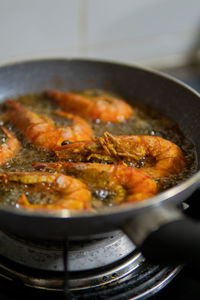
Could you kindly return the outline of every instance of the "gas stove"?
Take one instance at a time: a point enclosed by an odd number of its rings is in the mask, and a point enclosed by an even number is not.
[[[187,294],[181,294],[188,284],[188,292],[190,292],[190,283],[197,284],[199,296],[200,292],[194,272],[180,266],[172,266],[154,265],[147,261],[131,241],[120,231],[115,231],[102,238],[93,240],[73,241],[68,240],[64,242],[32,241],[24,240],[9,233],[4,232],[0,232],[0,299],[10,300],[19,299],[35,299],[35,297],[48,297],[48,299],[86,299],[111,299],[115,300],[138,299],[145,299],[149,298],[158,300],[167,299],[173,295],[181,295],[181,299],[189,299],[183,297]],[[198,200],[200,196],[200,192],[198,189],[187,202],[186,214],[194,218],[200,218],[200,214],[197,214],[198,208]],[[184,282],[184,289],[181,283]]]
[[[41,297],[52,299],[92,299],[113,299],[111,300],[141,299],[164,300],[175,295],[183,299],[198,299],[200,296],[200,291],[198,274],[188,268],[180,266],[172,266],[154,265],[147,261],[131,241],[120,231],[115,231],[104,237],[94,240],[55,242],[34,241],[24,240],[9,233],[0,232],[0,299],[10,300]],[[200,189],[187,200],[187,208],[184,212],[192,218],[200,219],[199,206]]]
[[[142,299],[162,300],[176,297],[179,299],[200,299],[200,278],[197,272],[187,267],[177,266],[172,266],[154,265],[147,261],[131,241],[121,231],[115,231],[104,237],[94,240],[55,242],[53,244],[47,241],[34,241],[24,240],[9,233],[5,232],[0,232],[0,298],[5,300],[45,298],[52,299],[113,299],[111,300]],[[193,67],[183,67],[163,71],[181,79],[193,87],[200,91],[200,70]],[[198,190],[186,201],[187,205],[186,214],[193,218],[200,219],[200,206],[199,202],[200,194],[200,190]]]

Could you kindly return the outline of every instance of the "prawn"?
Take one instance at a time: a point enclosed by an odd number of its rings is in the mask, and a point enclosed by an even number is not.
[[[79,117],[70,114],[64,115],[73,121],[72,126],[60,127],[56,127],[52,120],[45,116],[40,116],[13,100],[6,100],[7,108],[7,114],[10,121],[20,130],[30,143],[34,144],[34,145],[53,152],[54,148],[60,145],[65,141],[76,141],[80,140],[91,139],[92,135],[92,130],[87,122]],[[60,115],[63,116],[61,112]]]
[[[14,135],[13,133],[12,133],[4,127],[1,127],[2,132],[3,131],[7,138],[5,142],[0,147],[0,166],[2,166],[7,162],[14,156],[19,152],[21,146],[19,141],[18,140]]]
[[[155,181],[145,174],[138,169],[121,165],[116,165],[96,163],[83,163],[60,162],[56,163],[34,163],[33,166],[40,169],[44,167],[47,168],[52,168],[60,172],[61,170],[71,174],[77,176],[83,180],[86,184],[100,181],[101,186],[109,189],[111,185],[113,191],[117,192],[117,197],[115,197],[113,204],[119,204],[119,202],[131,202],[140,201],[147,198],[151,197],[157,193],[157,185]],[[125,196],[121,191],[118,186],[122,186],[126,192]]]
[[[48,90],[43,93],[47,97],[56,101],[60,107],[64,108],[63,109],[93,120],[100,120],[104,122],[121,122],[126,120],[130,118],[133,112],[132,108],[129,104],[122,100],[109,96],[90,96],[82,95],[74,93],[67,93],[54,90]]]
[[[23,207],[35,210],[43,210],[50,211],[66,209],[77,210],[90,209],[91,194],[87,187],[84,183],[79,180],[69,176],[62,174],[51,174],[47,172],[6,172],[0,174],[0,182],[3,182],[4,184],[8,184],[12,182],[20,183],[34,187],[36,191],[41,192],[50,192],[54,191],[57,195],[52,203],[42,204],[31,204],[28,199],[24,193],[20,195],[15,206],[19,207]]]
[[[78,161],[89,161],[94,158],[100,160],[106,161],[110,163],[130,165],[132,164],[141,165],[140,168],[144,173],[155,179],[158,179],[162,177],[167,177],[171,175],[180,173],[184,168],[186,164],[184,155],[180,147],[169,141],[160,137],[154,136],[138,136],[134,135],[126,136],[114,136],[105,131],[104,136],[92,141],[86,141],[76,142],[62,147],[58,147],[55,152],[59,159]],[[144,166],[139,162],[144,162]],[[150,164],[147,163],[150,159]]]

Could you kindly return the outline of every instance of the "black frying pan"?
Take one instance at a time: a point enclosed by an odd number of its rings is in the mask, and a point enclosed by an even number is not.
[[[104,213],[100,213],[96,215],[86,213],[79,215],[73,215],[68,211],[55,215],[41,214],[0,206],[0,228],[18,236],[31,239],[63,240],[69,237],[86,238],[118,229],[122,229],[139,245],[143,244],[143,253],[152,258],[157,258],[186,261],[191,254],[193,259],[199,259],[200,247],[200,227],[189,220],[185,220],[177,206],[188,197],[199,187],[200,179],[200,172],[196,172],[196,174],[182,184],[168,190],[150,199],[124,207],[113,208]],[[198,93],[176,80],[153,71],[149,71],[136,67],[112,63],[84,60],[50,59],[24,62],[0,67],[0,97],[2,101],[8,97],[15,97],[21,94],[32,93],[37,93],[46,89],[73,90],[94,89],[92,88],[104,89],[115,92],[131,103],[132,99],[141,101],[160,111],[177,122],[183,132],[195,145],[199,168],[200,150],[200,99]],[[158,247],[163,249],[157,252]]]

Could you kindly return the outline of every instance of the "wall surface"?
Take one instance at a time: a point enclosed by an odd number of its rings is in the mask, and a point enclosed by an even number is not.
[[[0,63],[10,61],[30,58],[47,57],[87,57],[109,59],[133,63],[140,63],[151,65],[176,60],[181,58],[193,48],[198,35],[200,35],[200,0],[194,0],[82,0],[0,0]]]

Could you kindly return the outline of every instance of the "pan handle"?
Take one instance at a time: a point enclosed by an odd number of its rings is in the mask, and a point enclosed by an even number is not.
[[[158,208],[140,215],[133,219],[123,226],[123,230],[136,245],[138,246],[144,257],[154,263],[175,264],[189,264],[194,266],[199,265],[200,267],[200,223],[188,218],[179,210],[173,207]]]
[[[189,264],[195,266],[200,264],[200,224],[190,219],[185,218],[179,220],[173,221],[163,225],[158,229],[150,234],[143,242],[141,246],[141,251],[144,256],[145,257],[155,263],[180,264]]]

